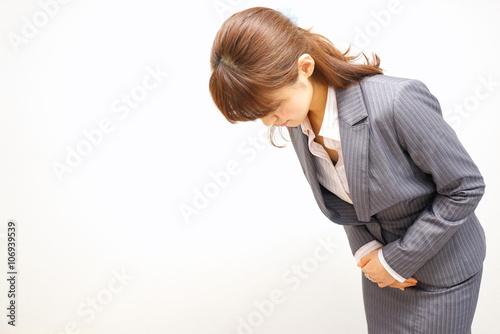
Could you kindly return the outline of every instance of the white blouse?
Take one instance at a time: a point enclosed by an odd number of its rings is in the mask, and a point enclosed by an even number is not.
[[[308,137],[308,143],[309,149],[314,156],[317,167],[318,180],[324,187],[344,201],[352,204],[352,200],[350,196],[344,164],[340,139],[340,131],[337,104],[335,91],[331,86],[328,89],[327,99],[324,116],[319,135],[323,137],[325,146],[330,149],[335,150],[338,154],[338,162],[334,165],[329,155],[322,145],[314,141],[316,136],[312,128],[309,118],[306,118],[300,125],[302,130]]]

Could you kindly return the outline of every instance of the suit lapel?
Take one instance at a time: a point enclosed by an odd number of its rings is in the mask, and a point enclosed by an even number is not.
[[[317,178],[317,173],[313,155],[310,151],[308,145],[308,139],[306,135],[302,133],[301,127],[300,126],[293,128],[289,128],[289,132],[295,149],[306,178],[310,185],[320,208],[329,218],[333,218],[332,216],[332,212],[326,208],[319,182]],[[336,216],[334,212],[333,216]]]
[[[359,84],[354,84],[345,89],[336,91],[337,104],[339,114],[342,151],[349,187],[350,194],[353,201],[354,207],[338,198],[319,184],[314,158],[308,147],[308,140],[306,135],[302,133],[301,127],[289,128],[292,141],[305,175],[312,189],[317,202],[320,208],[329,219],[339,224],[350,225],[360,224],[371,221],[369,191],[369,125],[367,121],[368,115]]]
[[[369,125],[367,120],[368,116],[361,89],[359,84],[354,84],[345,89],[336,91],[340,125],[340,131],[342,150],[350,193],[358,219],[365,222],[370,222],[369,173]]]
[[[346,225],[354,225],[363,224],[358,219],[352,205],[342,200],[324,188],[319,182],[317,178],[317,171],[314,158],[308,147],[308,139],[299,126],[294,128],[288,128],[294,148],[296,152],[305,175],[310,185],[317,203],[319,207],[326,217],[337,224]]]

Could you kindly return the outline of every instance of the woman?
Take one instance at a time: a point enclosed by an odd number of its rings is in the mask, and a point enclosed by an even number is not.
[[[334,223],[344,225],[352,251],[363,274],[363,294],[369,333],[401,333],[450,334],[469,333],[478,298],[485,248],[484,232],[474,212],[484,190],[483,180],[478,170],[450,127],[442,119],[439,103],[420,81],[384,76],[380,68],[378,56],[364,64],[354,63],[355,58],[340,52],[324,37],[298,27],[280,13],[271,9],[259,7],[245,10],[230,17],[223,25],[216,36],[211,55],[212,72],[209,85],[214,102],[229,122],[261,120],[267,127],[287,127],[297,155],[320,209]]]

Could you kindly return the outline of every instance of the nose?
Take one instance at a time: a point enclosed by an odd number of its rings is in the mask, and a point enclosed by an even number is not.
[[[261,120],[265,126],[269,126],[273,125],[277,117],[274,115],[270,114],[263,117],[262,116]]]

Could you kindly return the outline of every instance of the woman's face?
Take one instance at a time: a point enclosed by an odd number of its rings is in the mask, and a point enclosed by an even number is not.
[[[311,76],[314,70],[314,61],[307,53],[300,57],[298,62],[299,70],[298,78],[294,84],[281,88],[274,92],[271,96],[278,101],[282,101],[278,109],[270,113],[261,119],[265,126],[269,126],[273,125],[278,126],[283,126],[294,127],[299,126],[306,117],[311,107],[313,99],[313,88]]]
[[[313,89],[312,85],[304,75],[300,75],[298,80],[293,85],[284,87],[278,90],[272,95],[276,100],[283,101],[277,109],[261,119],[265,126],[269,126],[273,125],[278,126],[283,126],[294,127],[299,126],[306,117],[309,111],[313,95]]]

